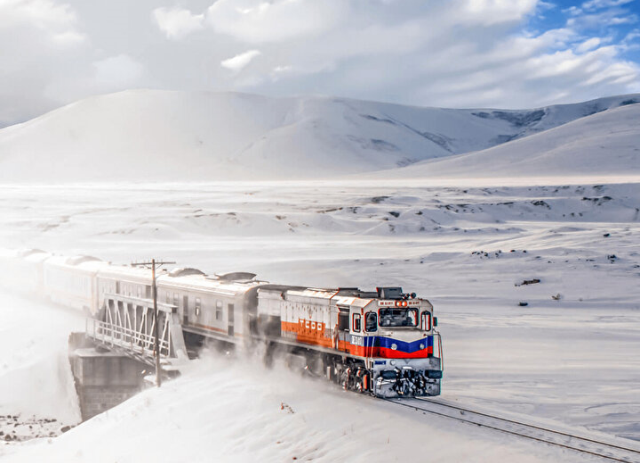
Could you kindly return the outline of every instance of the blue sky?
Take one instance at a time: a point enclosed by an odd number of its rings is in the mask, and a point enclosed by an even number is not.
[[[424,106],[459,107],[531,108],[552,104],[582,101],[610,95],[640,92],[640,0],[586,0],[579,2],[544,0],[115,0],[91,3],[85,0],[0,0],[0,51],[4,72],[0,74],[0,126],[23,121],[65,104],[93,95],[135,88],[148,88],[191,91],[241,91],[271,96],[326,95]]]
[[[575,27],[582,37],[588,38],[597,37],[612,44],[622,45],[620,56],[636,63],[640,63],[640,2],[636,0],[602,0],[580,2],[565,0],[558,0],[545,3],[541,1],[537,13],[531,18],[530,27],[540,30],[546,30],[567,27]]]

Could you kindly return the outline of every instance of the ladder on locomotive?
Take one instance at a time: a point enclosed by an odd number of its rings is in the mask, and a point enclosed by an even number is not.
[[[87,318],[86,325],[86,335],[100,345],[110,350],[116,351],[152,366],[154,365],[155,323],[153,304],[153,300],[115,294],[105,294],[104,303],[96,318]],[[169,304],[158,302],[158,344],[161,364],[165,370],[177,369],[188,360],[186,348],[179,316],[176,306]]]

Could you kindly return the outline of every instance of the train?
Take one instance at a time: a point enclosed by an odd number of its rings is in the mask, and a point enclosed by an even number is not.
[[[268,358],[281,354],[301,360],[306,370],[315,375],[324,376],[345,388],[383,398],[440,395],[443,370],[442,342],[432,304],[414,293],[405,293],[401,287],[379,287],[371,291],[364,291],[354,287],[320,288],[275,284],[257,279],[255,273],[241,272],[209,275],[195,268],[174,268],[156,274],[156,300],[171,307],[178,316],[185,341],[192,347],[208,340],[260,351]],[[109,295],[118,295],[135,300],[150,300],[153,295],[152,270],[131,265],[118,265],[88,256],[62,256],[35,249],[0,250],[0,282],[6,287],[36,294],[56,304],[79,311],[94,319],[103,317]]]

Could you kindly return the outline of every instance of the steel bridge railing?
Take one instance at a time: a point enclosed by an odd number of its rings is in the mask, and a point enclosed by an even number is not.
[[[154,357],[154,336],[150,334],[146,334],[129,328],[89,318],[87,320],[86,333],[96,340],[108,346],[114,346],[129,350],[133,353],[149,357]],[[169,357],[171,353],[170,331],[167,338],[159,338],[158,343],[160,355]]]

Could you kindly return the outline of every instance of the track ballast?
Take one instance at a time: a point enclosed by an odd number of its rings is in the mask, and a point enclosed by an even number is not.
[[[518,421],[496,416],[451,404],[439,399],[421,399],[417,398],[409,399],[388,399],[390,402],[419,411],[452,419],[485,428],[490,429],[536,441],[613,461],[628,463],[640,463],[640,448],[635,449],[625,445],[615,444],[576,435]]]

